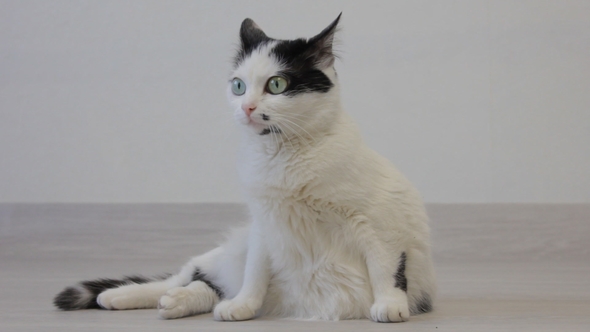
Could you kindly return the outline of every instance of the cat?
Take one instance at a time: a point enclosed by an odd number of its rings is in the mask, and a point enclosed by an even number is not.
[[[404,176],[385,159],[364,145],[352,120],[342,109],[333,48],[334,38],[341,15],[327,27],[311,39],[279,40],[268,37],[251,19],[244,19],[240,29],[240,44],[228,85],[228,97],[241,133],[238,170],[253,221],[233,230],[224,244],[202,255],[194,257],[175,275],[152,279],[137,277],[85,281],[64,290],[55,297],[54,304],[64,310],[93,308],[116,309],[158,308],[160,318],[169,319],[211,312],[217,321],[245,321],[261,315],[307,319],[335,320],[368,318],[377,322],[406,322],[410,316],[431,311],[436,290],[431,254],[427,213],[419,194]]]

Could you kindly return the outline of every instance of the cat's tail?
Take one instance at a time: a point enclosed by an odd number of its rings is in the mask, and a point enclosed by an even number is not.
[[[126,285],[137,284],[143,284],[158,280],[163,280],[169,277],[169,275],[149,279],[141,276],[128,276],[121,279],[100,279],[87,281],[83,281],[74,286],[67,287],[54,298],[53,302],[56,307],[62,310],[70,311],[70,310],[93,309],[97,309],[101,308],[98,304],[96,300],[99,294],[106,290]]]

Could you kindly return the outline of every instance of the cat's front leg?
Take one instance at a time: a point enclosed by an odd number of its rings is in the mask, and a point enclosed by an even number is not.
[[[371,319],[376,322],[399,322],[408,321],[410,316],[408,301],[406,293],[398,289],[386,295],[375,295],[375,301],[370,310]]]
[[[370,318],[376,322],[401,322],[409,320],[410,314],[407,293],[407,282],[405,275],[406,254],[399,245],[392,244],[391,240],[386,242],[371,226],[371,222],[364,218],[356,216],[353,221],[353,226],[360,248],[364,255],[374,296],[374,303],[370,310]],[[403,241],[396,241],[393,243],[398,243]]]
[[[224,300],[217,305],[214,310],[214,319],[221,321],[235,321],[248,320],[254,318],[257,312],[262,306],[268,287],[270,278],[270,274],[268,262],[268,255],[265,249],[263,234],[258,224],[254,222],[250,230],[248,241],[248,249],[246,259],[246,264],[243,283],[240,291],[236,297],[230,300]]]
[[[374,242],[372,246],[376,247],[368,250],[366,261],[374,297],[374,303],[371,308],[370,312],[372,320],[378,322],[399,322],[408,321],[410,316],[406,284],[401,284],[399,278],[405,272],[400,270],[405,262],[405,252],[400,254],[394,250],[390,251],[386,251],[379,247],[384,243]],[[396,261],[395,256],[399,257]]]

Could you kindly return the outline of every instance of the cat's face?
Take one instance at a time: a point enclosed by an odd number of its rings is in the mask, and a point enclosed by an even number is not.
[[[238,123],[247,130],[261,136],[283,136],[287,138],[310,136],[327,127],[335,115],[335,103],[339,102],[336,80],[336,74],[333,67],[334,57],[332,50],[333,38],[340,15],[333,23],[316,36],[307,40],[301,39],[286,41],[269,38],[251,19],[243,20],[240,32],[241,46],[235,58],[235,66],[228,85],[228,97]]]

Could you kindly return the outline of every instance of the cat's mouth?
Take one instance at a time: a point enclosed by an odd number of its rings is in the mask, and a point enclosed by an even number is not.
[[[260,135],[267,135],[271,133],[275,133],[279,134],[282,133],[281,129],[273,125],[272,125],[268,127],[263,129],[259,134]]]

